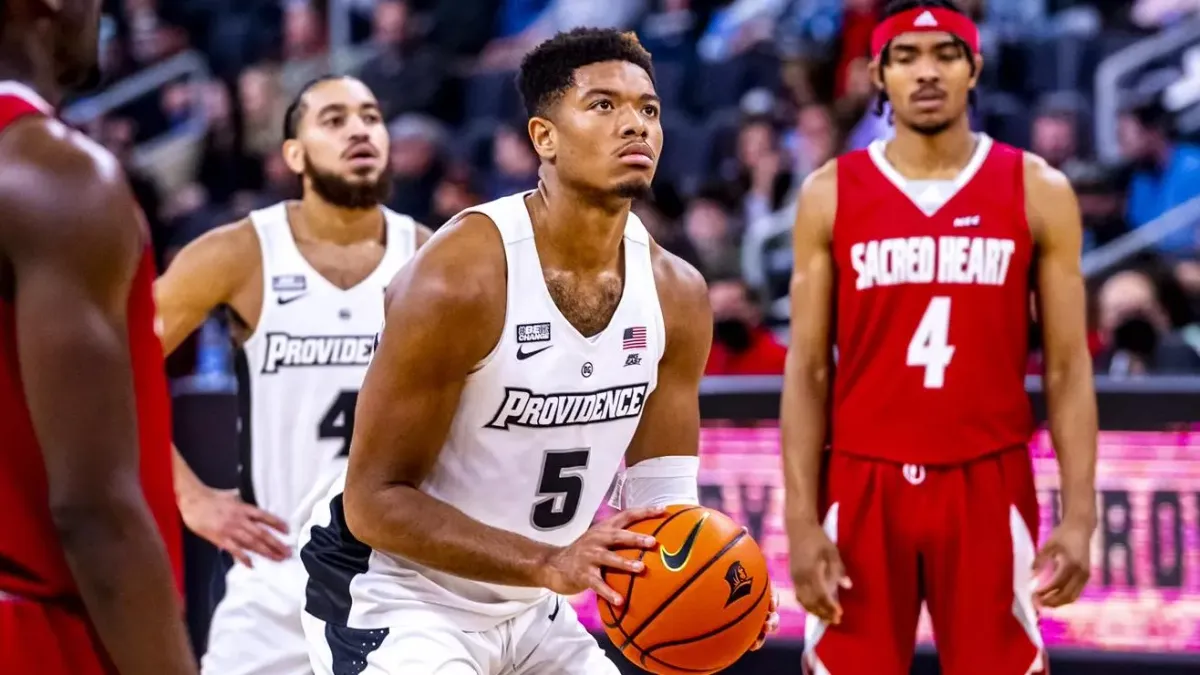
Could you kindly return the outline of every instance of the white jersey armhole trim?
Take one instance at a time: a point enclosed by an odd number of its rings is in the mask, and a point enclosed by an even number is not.
[[[480,371],[493,361],[503,345],[508,326],[509,306],[512,299],[512,285],[509,278],[508,267],[508,257],[507,243],[504,239],[504,234],[492,216],[482,210],[468,209],[455,218],[460,218],[470,213],[474,213],[483,216],[488,219],[501,237],[501,251],[505,259],[505,282],[506,290],[505,303],[501,331],[497,338],[495,343],[488,353],[474,365],[468,373],[468,377]]]
[[[253,327],[242,341],[241,347],[244,351],[259,335],[261,326],[266,325],[271,312],[276,306],[268,302],[271,290],[270,273],[268,266],[270,257],[268,253],[269,243],[266,239],[269,235],[251,213],[250,219],[252,231],[257,242],[260,261],[259,281],[261,288],[261,297],[259,314],[254,323]],[[249,320],[249,317],[239,317],[243,320]]]

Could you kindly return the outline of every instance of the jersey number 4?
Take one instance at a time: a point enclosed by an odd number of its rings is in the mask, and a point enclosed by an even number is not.
[[[342,390],[337,396],[318,424],[318,438],[323,440],[330,439],[340,439],[342,444],[337,456],[341,457],[348,456],[353,432],[355,411],[358,391],[352,390]]]
[[[590,450],[585,448],[566,450],[552,450],[545,453],[538,485],[538,499],[533,506],[530,521],[537,530],[553,530],[569,524],[574,518],[579,507],[584,485],[583,471],[587,468]]]
[[[946,370],[956,349],[948,343],[951,307],[951,298],[943,296],[938,296],[932,298],[908,345],[906,361],[907,366],[924,367],[924,387],[928,389],[939,389],[944,386]]]

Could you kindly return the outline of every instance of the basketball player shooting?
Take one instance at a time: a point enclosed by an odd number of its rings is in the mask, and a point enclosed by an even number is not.
[[[0,672],[57,675],[184,675],[195,672],[179,600],[181,535],[173,502],[170,468],[170,403],[154,321],[151,285],[155,273],[147,229],[115,157],[55,119],[51,101],[60,101],[64,89],[97,74],[99,2],[92,0],[10,0],[1,7],[4,31],[0,44],[0,203],[5,217],[0,225],[0,514]]]
[[[1094,480],[1097,424],[1091,366],[1085,338],[1085,294],[1080,268],[1081,222],[1075,195],[1064,177],[1039,158],[970,131],[967,112],[982,64],[977,27],[947,1],[894,2],[872,36],[872,77],[894,112],[895,139],[838,157],[808,178],[802,189],[794,234],[795,271],[791,284],[792,330],[781,413],[791,562],[797,598],[809,613],[805,662],[815,673],[908,674],[922,601],[929,609],[943,672],[949,675],[1024,675],[1045,668],[1035,606],[1058,607],[1076,600],[1090,575],[1089,544],[1096,521]],[[1051,430],[1061,469],[1062,519],[1035,557],[1038,506],[1027,444],[1035,426],[1024,384],[1031,279],[1035,282],[1046,352],[1044,380]],[[836,336],[836,364],[831,363],[831,334]]]
[[[295,534],[343,470],[350,443],[357,396],[383,320],[383,293],[388,282],[430,234],[428,229],[381,206],[390,188],[389,139],[375,95],[361,82],[351,77],[326,76],[305,85],[286,111],[282,154],[304,185],[302,199],[256,211],[244,220],[211,231],[183,249],[155,286],[166,351],[171,352],[217,308],[227,309],[238,345],[241,496],[205,487],[176,453],[175,466],[179,506],[187,525],[238,560],[226,577],[226,593],[213,615],[201,672],[216,675],[304,675],[312,672],[300,620],[306,575],[293,549]]]
[[[630,208],[632,199],[648,192],[663,142],[650,56],[631,36],[608,30],[578,29],[544,42],[525,57],[518,80],[529,113],[528,132],[541,163],[539,187],[468,210],[443,227],[388,288],[386,324],[360,396],[344,493],[337,489],[303,532],[302,559],[309,574],[305,627],[316,672],[483,674],[488,673],[616,674],[618,670],[587,633],[565,597],[590,589],[617,605],[623,599],[600,578],[603,567],[639,572],[643,563],[621,557],[611,548],[653,548],[654,540],[623,528],[672,504],[697,504],[698,393],[713,326],[704,281],[694,269],[655,244]],[[623,458],[626,463],[621,514],[591,526]]]

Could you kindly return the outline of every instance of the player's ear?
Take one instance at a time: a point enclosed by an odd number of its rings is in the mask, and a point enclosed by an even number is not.
[[[527,127],[528,133],[535,151],[541,159],[550,160],[554,159],[557,153],[557,132],[553,122],[546,118],[536,116],[529,119]]]
[[[972,55],[974,67],[972,76],[970,82],[970,87],[975,88],[983,69],[983,56],[979,53]]]
[[[48,12],[53,13],[58,13],[62,8],[62,0],[39,0]]]
[[[871,60],[868,65],[869,78],[874,87],[880,92],[884,92],[884,86],[882,72],[881,60],[877,58]]]
[[[305,167],[305,156],[301,144],[295,139],[284,140],[281,151],[283,157],[286,164],[291,171],[296,174],[303,174]]]

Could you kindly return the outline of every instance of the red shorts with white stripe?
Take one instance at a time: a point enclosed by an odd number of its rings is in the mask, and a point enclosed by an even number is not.
[[[1039,515],[1028,449],[1022,447],[990,455],[967,464],[942,467],[893,464],[834,452],[824,466],[822,503],[825,530],[838,547],[853,588],[838,591],[844,614],[840,625],[827,625],[810,616],[806,626],[805,666],[814,675],[908,675],[922,600],[929,610],[943,674],[950,675],[1022,675],[1045,672],[1042,642],[1032,601],[1032,566]]]
[[[117,671],[105,654],[81,606],[74,608],[7,595],[0,591],[0,673],[50,675],[117,675]]]

